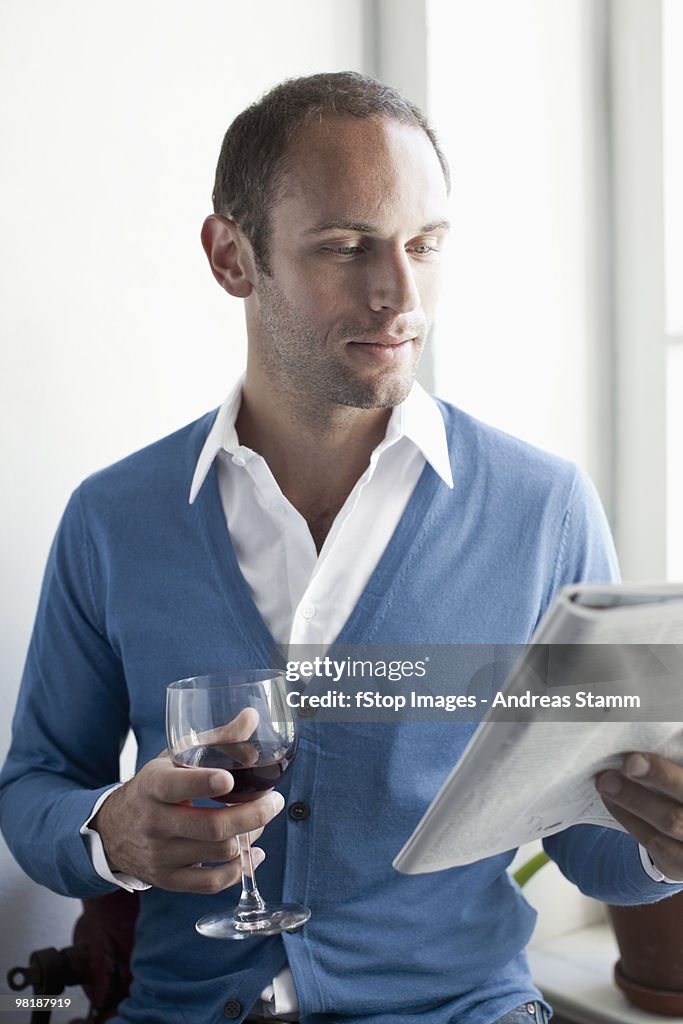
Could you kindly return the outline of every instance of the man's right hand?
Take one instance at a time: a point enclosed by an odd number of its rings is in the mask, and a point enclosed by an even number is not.
[[[264,826],[284,807],[284,798],[274,790],[255,800],[222,808],[192,807],[191,800],[228,795],[235,783],[226,770],[197,768],[178,770],[165,752],[144,766],[134,777],[112,793],[101,806],[89,827],[100,833],[109,866],[113,872],[124,872],[151,885],[172,891],[212,894],[236,884],[242,878],[237,835],[248,832],[259,836]],[[254,867],[263,861],[265,853],[257,847],[252,850]]]

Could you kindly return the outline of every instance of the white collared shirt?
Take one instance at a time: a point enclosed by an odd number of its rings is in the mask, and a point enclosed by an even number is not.
[[[444,422],[437,405],[417,383],[404,402],[393,409],[384,438],[372,453],[368,467],[356,483],[334,521],[319,555],[305,519],[286,499],[262,456],[241,445],[234,427],[241,400],[241,381],[221,406],[200,455],[192,483],[189,501],[194,501],[216,459],[218,487],[236,557],[259,610],[277,644],[331,645],[346,622],[397,526],[427,460],[449,488],[453,486]]]

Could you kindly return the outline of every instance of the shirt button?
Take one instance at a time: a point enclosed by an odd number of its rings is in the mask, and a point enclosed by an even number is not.
[[[236,454],[232,456],[232,463],[239,467],[244,467],[246,464],[246,459],[242,456]]]
[[[230,998],[223,1006],[223,1016],[229,1020],[233,1020],[239,1017],[242,1012],[242,1006],[240,1002]]]
[[[310,814],[310,807],[307,803],[301,802],[294,802],[289,808],[288,812],[289,816],[292,820],[299,821],[307,819]]]
[[[311,619],[315,615],[316,611],[316,605],[309,603],[302,606],[301,610],[301,614],[303,618],[307,619]]]

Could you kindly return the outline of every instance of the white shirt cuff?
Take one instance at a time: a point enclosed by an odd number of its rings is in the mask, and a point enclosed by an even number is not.
[[[89,817],[80,829],[80,834],[84,837],[87,850],[94,868],[98,875],[104,880],[120,887],[129,892],[142,891],[152,887],[148,884],[143,882],[138,879],[123,872],[112,872],[108,863],[101,837],[96,830],[89,828],[91,822],[104,802],[123,783],[118,783],[100,795]]]
[[[672,884],[681,884],[683,879],[673,879],[666,876],[656,867],[649,853],[645,847],[639,844],[639,850],[641,862],[643,867],[646,872],[654,881]]]

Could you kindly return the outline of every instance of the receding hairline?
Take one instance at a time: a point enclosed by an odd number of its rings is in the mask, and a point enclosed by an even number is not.
[[[302,145],[307,132],[327,126],[331,129],[328,133],[331,138],[334,134],[334,124],[356,124],[360,129],[373,124],[380,126],[384,123],[401,126],[419,134],[436,160],[448,195],[450,190],[450,180],[444,169],[439,153],[427,131],[415,120],[394,116],[390,113],[378,113],[365,117],[359,117],[349,113],[331,108],[314,112],[312,116],[301,122],[291,134],[282,153],[277,170],[272,179],[272,207],[285,197],[296,178],[297,171],[301,164],[302,153],[305,158],[305,150]],[[329,221],[309,230],[305,234],[321,234],[336,227],[359,231],[370,235],[374,233],[374,228],[370,223],[358,222],[354,228],[351,222],[346,223]],[[420,233],[441,229],[448,231],[451,223],[445,218],[439,217],[420,228]]]
[[[377,112],[364,117],[329,106],[311,112],[297,124],[287,138],[286,144],[281,155],[279,172],[281,176],[292,168],[291,159],[302,139],[308,131],[326,127],[333,129],[335,124],[349,124],[356,125],[360,128],[374,124],[380,126],[384,123],[399,126],[418,133],[425,141],[438,162],[446,187],[446,191],[450,192],[450,177],[446,172],[440,151],[426,128],[412,117],[403,117],[391,112]],[[329,135],[335,134],[330,130]]]

